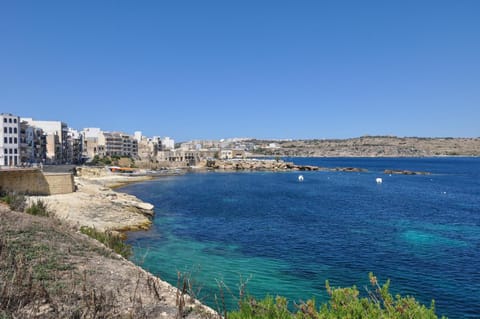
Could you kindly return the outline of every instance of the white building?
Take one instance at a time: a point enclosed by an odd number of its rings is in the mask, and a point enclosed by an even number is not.
[[[0,166],[16,166],[20,164],[20,146],[19,148],[20,140],[20,117],[10,114],[2,113],[0,116],[1,129],[0,130]]]
[[[38,121],[31,118],[23,118],[20,120],[27,122],[28,125],[38,128],[41,128],[46,135],[46,147],[47,151],[46,158],[47,163],[54,164],[62,164],[68,161],[69,146],[68,141],[68,128],[66,123],[59,121]]]
[[[162,150],[174,150],[175,148],[175,144],[174,140],[169,137],[164,137],[161,142],[162,148]]]
[[[83,159],[89,160],[94,159],[95,155],[99,155],[98,144],[99,137],[101,133],[101,129],[99,128],[85,128],[80,132],[83,136],[83,145],[82,149]]]
[[[140,131],[135,131],[134,134],[134,138],[138,141],[136,142],[140,142],[142,139],[142,132]]]
[[[28,125],[27,122],[21,122],[20,126],[21,134],[21,142],[20,146],[22,155],[21,158],[21,163],[32,164],[44,163],[46,160],[46,136],[41,128],[38,128]],[[26,145],[22,149],[22,141]],[[22,134],[24,135],[22,138]]]
[[[68,153],[67,154],[67,163],[78,164],[82,163],[83,147],[84,142],[83,141],[83,135],[78,131],[68,127],[67,140],[68,145],[67,149]]]

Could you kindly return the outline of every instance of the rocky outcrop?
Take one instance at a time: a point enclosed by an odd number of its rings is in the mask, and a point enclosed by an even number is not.
[[[210,160],[207,166],[209,169],[218,170],[225,170],[229,171],[240,170],[255,170],[278,171],[287,171],[291,170],[298,171],[331,171],[354,172],[367,172],[368,170],[362,168],[346,167],[329,168],[311,165],[297,165],[291,162],[286,162],[282,160],[267,160],[245,159],[240,160],[216,160],[214,161]]]
[[[399,170],[385,169],[384,172],[386,174],[392,174],[411,175],[429,175],[432,173],[420,171],[401,170]]]
[[[110,179],[87,178],[77,177],[75,180],[77,191],[73,193],[67,194],[47,196],[33,196],[28,199],[32,201],[38,199],[42,199],[47,205],[48,209],[52,211],[57,216],[76,226],[84,226],[93,227],[101,231],[112,230],[116,231],[145,230],[151,227],[151,218],[154,213],[154,209],[153,205],[142,201],[135,196],[115,191],[103,185],[111,183]],[[123,177],[122,181],[124,184],[129,177]]]

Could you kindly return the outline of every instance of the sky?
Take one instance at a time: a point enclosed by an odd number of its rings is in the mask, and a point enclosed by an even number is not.
[[[72,128],[99,127],[106,131],[141,132],[147,136],[170,136],[177,141],[247,137],[275,139],[344,138],[373,135],[440,137],[480,137],[480,0],[322,1],[243,0],[239,1],[184,0],[132,1],[115,0],[49,1],[0,0],[0,111],[38,120],[62,120]]]

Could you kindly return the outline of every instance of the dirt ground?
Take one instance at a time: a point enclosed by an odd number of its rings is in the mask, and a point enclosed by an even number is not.
[[[10,211],[7,206],[0,203],[0,318],[217,318],[212,310],[202,305],[169,284],[150,274],[118,255],[95,240],[79,232],[73,227],[55,218],[33,216],[23,213]]]

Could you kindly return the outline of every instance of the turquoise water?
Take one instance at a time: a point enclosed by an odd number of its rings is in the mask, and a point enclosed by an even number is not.
[[[381,280],[391,279],[392,292],[411,295],[428,305],[434,297],[438,313],[454,318],[480,318],[480,158],[395,159],[333,159],[297,158],[292,160],[298,163],[333,167],[348,166],[367,168],[369,173],[303,172],[304,182],[298,183],[298,172],[281,172],[200,173],[164,178],[149,182],[130,185],[121,189],[154,204],[156,213],[152,230],[130,233],[128,241],[134,246],[135,262],[176,286],[177,271],[192,272],[196,287],[202,288],[199,297],[214,307],[213,295],[218,293],[217,282],[225,284],[234,296],[238,296],[238,282],[248,280],[248,291],[255,296],[282,295],[297,301],[314,297],[320,301],[326,300],[325,285],[326,278],[334,286],[368,285],[368,272],[373,271]],[[433,172],[432,175],[384,175],[383,169],[402,169]],[[235,297],[228,297],[228,306],[235,307]],[[383,184],[375,184],[375,177],[383,177]]]

